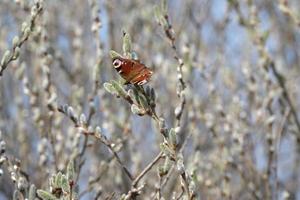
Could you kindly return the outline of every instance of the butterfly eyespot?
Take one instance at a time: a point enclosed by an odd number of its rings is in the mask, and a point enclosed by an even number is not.
[[[113,61],[113,65],[115,68],[119,68],[122,64],[122,61],[118,59],[117,59]]]

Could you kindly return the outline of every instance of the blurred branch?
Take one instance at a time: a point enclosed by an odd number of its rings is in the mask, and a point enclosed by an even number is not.
[[[122,168],[126,175],[132,180],[133,180],[133,177],[129,171],[123,163],[120,158],[118,154],[114,149],[114,144],[107,140],[105,136],[101,134],[101,130],[100,127],[96,127],[96,129],[94,132],[91,127],[86,127],[86,125],[85,123],[80,121],[75,115],[72,107],[66,105],[64,106],[60,106],[57,110],[62,113],[69,117],[74,124],[77,129],[84,135],[89,135],[94,137],[99,140],[102,143],[109,149],[116,159],[119,164]]]
[[[288,107],[285,111],[284,115],[275,134],[274,151],[274,156],[273,167],[272,165],[274,176],[274,180],[273,197],[278,197],[279,180],[278,177],[278,161],[279,163],[278,156],[280,151],[280,147],[282,136],[287,118],[290,113],[290,109]]]
[[[132,185],[134,187],[136,187],[139,181],[144,177],[147,172],[151,170],[154,165],[163,157],[163,152],[160,152],[153,160],[152,162],[148,164],[146,168],[133,180]]]
[[[163,156],[163,152],[160,152],[144,169],[140,174],[136,176],[136,177],[132,182],[132,187],[130,191],[124,197],[124,199],[133,199],[139,194],[140,190],[138,187],[137,188],[139,182],[152,168]]]
[[[288,1],[289,0],[279,0],[279,2],[277,3],[279,3],[278,7],[281,12],[285,15],[292,19],[292,20],[296,25],[296,26],[300,27],[300,18],[299,18],[300,16],[297,16],[296,13],[293,12],[289,6]]]
[[[271,70],[283,92],[283,97],[290,108],[293,117],[298,131],[297,137],[297,139],[300,143],[300,122],[297,113],[293,104],[290,98],[290,96],[285,84],[285,79],[283,75],[279,73],[277,69],[276,70],[275,62],[271,57],[267,51],[265,47],[266,38],[264,38],[262,34],[259,34],[259,32],[255,30],[257,27],[259,22],[258,20],[256,6],[255,8],[254,2],[250,1],[249,2],[250,6],[252,6],[251,19],[251,20],[246,19],[242,14],[240,10],[240,5],[236,0],[232,6],[237,11],[240,22],[240,24],[244,26],[250,31],[250,35],[254,41],[261,56],[262,62],[263,60],[262,65],[266,73],[270,70]]]
[[[35,27],[35,24],[37,19],[42,12],[43,9],[42,0],[37,0],[31,9],[31,15],[29,21],[29,26],[25,21],[22,25],[22,34],[19,36],[14,37],[12,51],[7,50],[4,54],[1,60],[0,67],[0,75],[1,77],[4,71],[7,67],[8,67],[9,63],[15,60],[19,57],[20,53],[20,49],[23,44],[27,41]]]
[[[177,62],[178,62],[177,73],[177,95],[180,99],[180,103],[179,104],[175,109],[174,113],[177,121],[176,123],[175,134],[178,134],[181,130],[182,129],[181,124],[181,120],[182,114],[184,110],[186,102],[185,91],[186,85],[183,78],[183,74],[182,69],[184,65],[183,60],[180,56],[176,46],[176,40],[174,30],[169,20],[169,18],[167,6],[167,1],[162,0],[161,3],[161,7],[156,7],[155,9],[158,22],[163,28],[165,33],[165,35],[170,42],[172,48],[174,52],[174,57]],[[188,175],[185,169],[183,162],[183,160],[179,159],[178,158],[178,154],[177,156],[176,152],[174,157],[177,164],[177,167],[181,177],[184,189],[187,195],[188,200],[193,198],[193,194],[190,193],[189,188]],[[176,146],[175,148],[175,153],[176,151]]]

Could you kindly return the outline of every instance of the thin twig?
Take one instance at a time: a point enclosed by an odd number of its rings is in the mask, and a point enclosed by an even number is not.
[[[164,26],[165,35],[169,40],[172,48],[174,52],[174,57],[177,62],[178,62],[177,71],[177,94],[180,99],[180,103],[179,104],[175,109],[176,124],[176,128],[177,130],[181,130],[181,120],[182,114],[184,110],[186,102],[185,94],[184,91],[186,87],[186,84],[183,78],[183,73],[182,69],[184,65],[183,59],[181,59],[181,58],[178,51],[176,47],[176,39],[174,35],[174,30],[170,22],[169,17],[167,12],[166,12],[163,17],[164,17],[166,22],[166,26]],[[180,175],[184,185],[188,199],[192,199],[189,189],[189,184],[187,179],[185,169],[184,172],[180,173]],[[176,158],[178,156],[175,156],[175,160]]]
[[[130,191],[129,190],[126,196],[126,199],[130,199],[137,195],[137,191],[140,191],[142,187],[142,186],[138,188],[137,186],[139,182],[152,168],[163,156],[163,152],[160,152],[144,169],[133,181],[132,183],[132,187]]]
[[[154,159],[151,163],[149,163],[147,167],[133,180],[132,184],[133,188],[134,186],[135,188],[140,180],[141,179],[142,179],[147,172],[151,170],[154,165],[163,157],[163,152],[160,152]]]
[[[2,76],[5,69],[8,67],[9,63],[17,59],[19,57],[15,55],[18,54],[19,49],[29,38],[35,26],[36,20],[41,13],[42,13],[43,9],[42,5],[40,1],[37,1],[33,6],[32,10],[33,9],[37,11],[36,12],[32,12],[29,25],[27,26],[29,27],[25,27],[22,33],[21,38],[17,43],[13,45],[12,52],[6,51],[10,53],[9,54],[7,58],[2,58],[0,66],[0,76]]]
[[[298,137],[300,137],[300,122],[298,117],[297,112],[294,106],[288,93],[288,91],[285,84],[285,80],[283,76],[278,72],[275,66],[275,64],[273,61],[270,65],[270,69],[271,68],[273,73],[277,80],[283,92],[283,96],[290,108],[291,114],[293,115],[298,131]]]
[[[84,134],[85,135],[90,135],[100,140],[100,142],[104,144],[111,152],[114,156],[119,164],[122,168],[125,173],[130,179],[131,180],[133,180],[133,177],[130,172],[123,163],[120,158],[117,152],[114,150],[113,145],[110,141],[107,140],[104,136],[100,135],[101,136],[97,135],[93,130],[93,132],[89,132],[86,127],[80,126],[80,125],[77,120],[78,119],[73,116],[70,116],[66,113],[62,107],[59,107],[57,110],[62,113],[68,116],[72,121],[77,128],[80,129],[80,133]]]
[[[278,156],[280,148],[281,139],[282,133],[283,133],[286,121],[290,113],[290,109],[288,107],[285,112],[280,124],[275,140],[274,145],[275,145],[274,156],[274,162],[273,167],[275,187],[274,189],[275,193],[275,200],[278,196],[278,187],[279,183],[277,174],[278,164]]]

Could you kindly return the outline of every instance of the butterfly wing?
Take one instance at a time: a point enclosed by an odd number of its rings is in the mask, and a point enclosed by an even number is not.
[[[141,63],[135,60],[133,60],[129,59],[118,57],[113,60],[113,64],[115,68],[121,76],[125,79],[127,83],[142,85],[148,82],[151,77],[153,73],[153,72],[144,65]]]
[[[150,79],[153,73],[153,72],[148,69],[149,68],[144,68],[140,73],[135,76],[129,81],[133,84],[135,84],[142,85],[148,82]]]

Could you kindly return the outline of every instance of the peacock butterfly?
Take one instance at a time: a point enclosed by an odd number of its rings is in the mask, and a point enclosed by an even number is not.
[[[152,71],[143,64],[138,61],[139,60],[128,59],[121,57],[118,56],[113,58],[113,65],[114,67],[121,76],[123,78],[127,81],[126,82],[125,84],[129,84],[129,83],[133,84],[142,85],[148,82],[150,79],[153,73],[153,71]]]

